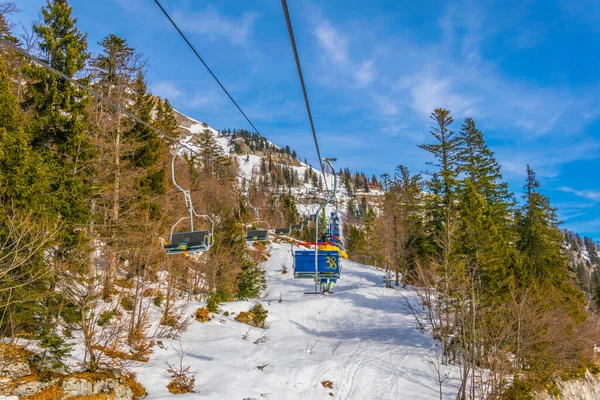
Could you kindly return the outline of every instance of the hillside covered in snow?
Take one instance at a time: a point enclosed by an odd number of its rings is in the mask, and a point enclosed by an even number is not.
[[[445,400],[455,398],[457,390],[456,369],[439,365],[437,347],[429,332],[420,332],[410,309],[421,310],[418,299],[410,289],[386,289],[382,270],[348,261],[343,262],[343,274],[333,294],[328,296],[303,294],[313,289],[312,280],[294,280],[292,270],[291,246],[286,243],[274,243],[267,248],[271,255],[263,265],[266,271],[267,287],[257,300],[268,312],[265,329],[250,327],[233,319],[237,314],[252,307],[256,301],[227,302],[220,305],[220,311],[209,322],[201,323],[190,318],[190,325],[180,340],[163,340],[160,348],[156,348],[149,361],[134,368],[139,381],[148,390],[148,399],[169,398],[167,364],[179,363],[177,352],[180,347],[185,350],[183,363],[190,366],[196,377],[196,392],[183,397],[203,399],[386,399],[426,399],[439,398],[441,389]],[[197,308],[205,306],[203,302],[191,302],[186,305],[187,314],[192,316]],[[439,377],[444,381],[440,389]]]

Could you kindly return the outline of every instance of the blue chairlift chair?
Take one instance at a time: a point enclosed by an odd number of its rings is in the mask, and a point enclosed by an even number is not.
[[[161,239],[165,252],[170,255],[175,254],[188,254],[208,251],[214,242],[214,223],[208,215],[201,215],[196,213],[191,198],[190,191],[184,189],[176,183],[175,174],[175,160],[182,148],[179,148],[173,156],[171,165],[172,171],[172,180],[177,189],[183,193],[186,205],[189,215],[181,218],[171,227],[170,239],[169,243]],[[209,223],[211,230],[194,230],[194,217],[206,218]],[[183,220],[189,220],[190,231],[176,232],[175,229]]]

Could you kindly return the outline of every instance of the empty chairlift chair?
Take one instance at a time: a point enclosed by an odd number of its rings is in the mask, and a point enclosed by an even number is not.
[[[287,227],[289,228],[276,228],[275,230],[275,234],[278,235],[289,235],[291,231],[291,228]]]
[[[256,227],[247,227],[246,232],[246,242],[259,242],[268,240],[268,230],[260,228],[260,219],[259,212],[258,208],[253,206],[250,202],[250,189],[248,189],[247,201],[248,205],[252,208],[255,214],[256,223]]]
[[[291,232],[291,228],[289,227],[283,227],[279,228],[276,228],[275,231],[275,235],[289,235]],[[279,212],[281,219],[281,225],[282,227],[285,223],[284,220],[284,216],[282,211],[276,210]]]
[[[167,254],[185,254],[203,252],[208,251],[213,244],[214,224],[211,218],[207,215],[200,215],[195,212],[191,198],[190,191],[182,188],[176,183],[174,168],[175,159],[181,150],[180,148],[173,156],[171,165],[172,169],[172,180],[177,189],[183,193],[189,216],[184,217],[174,224],[171,230],[169,244],[163,240],[163,248]],[[194,216],[204,218],[209,222],[210,230],[194,230]],[[176,232],[175,230],[178,225],[185,220],[189,220],[190,227],[190,231]]]
[[[252,242],[257,241],[264,241],[268,240],[268,230],[264,229],[247,229],[246,232],[246,241]]]
[[[176,232],[172,231],[170,239],[170,243],[164,243],[163,246],[167,254],[194,253],[208,251],[212,245],[213,237],[212,231],[206,230],[196,230],[198,231],[180,232]],[[212,226],[212,219],[211,221],[210,220]]]

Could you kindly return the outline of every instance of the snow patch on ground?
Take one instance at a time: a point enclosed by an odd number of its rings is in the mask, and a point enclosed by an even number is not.
[[[254,301],[241,301],[221,304],[221,309],[230,313],[227,318],[222,314],[204,324],[193,321],[180,340],[185,353],[184,364],[190,365],[196,373],[196,392],[182,397],[203,399],[402,399],[439,399],[438,376],[430,361],[435,359],[435,344],[430,335],[417,330],[407,300],[420,310],[415,293],[406,289],[385,289],[383,282],[383,272],[375,268],[344,260],[342,274],[333,294],[329,296],[303,294],[314,289],[312,280],[293,280],[291,247],[287,244],[272,244],[269,248],[272,255],[264,265],[268,286],[259,302],[269,311],[266,330],[251,328],[234,320],[235,315],[250,308]],[[139,380],[149,393],[148,399],[171,398],[166,387],[169,381],[167,362],[176,363],[179,341],[163,340],[164,348],[156,347],[150,361],[133,368]],[[442,373],[449,376],[444,385],[443,398],[455,398],[458,385],[458,369],[442,366]],[[189,317],[205,303],[195,302],[186,306]],[[333,381],[333,389],[323,388],[323,380]],[[261,335],[266,338],[264,343],[254,343]],[[283,265],[290,271],[282,275]],[[267,364],[262,371],[256,367]],[[241,338],[247,334],[247,341]]]

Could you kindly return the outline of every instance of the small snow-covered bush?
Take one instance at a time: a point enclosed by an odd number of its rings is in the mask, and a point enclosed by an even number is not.
[[[161,318],[160,325],[168,326],[171,327],[175,327],[179,322],[179,317],[180,316],[175,313],[172,312],[165,315]]]
[[[209,297],[208,296],[206,307],[210,312],[214,313],[218,313],[219,303],[220,305],[221,300],[219,295],[218,294],[214,294]]]
[[[263,328],[268,314],[268,312],[260,303],[256,303],[255,306],[249,311],[255,315],[255,320],[257,323],[256,327],[257,326]]]
[[[237,321],[253,326],[260,328],[264,328],[268,312],[260,303],[256,303],[248,312],[240,312],[235,318]]]
[[[156,295],[153,299],[153,303],[156,307],[160,307],[162,303],[164,300],[164,296],[162,292],[158,291]]]
[[[114,285],[124,289],[132,289],[134,288],[134,284],[133,280],[123,279],[117,279],[114,281]]]
[[[321,383],[323,387],[331,389],[333,389],[333,387],[334,383],[332,381],[328,380],[323,380]]]
[[[124,310],[129,311],[133,311],[135,304],[135,302],[133,296],[127,295],[121,299],[121,305]]]
[[[147,288],[142,292],[142,296],[145,297],[151,297],[155,296],[158,291],[157,289],[151,288]]]
[[[175,348],[178,358],[178,362],[174,364],[167,363],[168,369],[166,370],[170,373],[171,380],[167,386],[168,389],[171,394],[180,394],[191,393],[194,391],[195,381],[195,373],[192,372],[190,365],[184,365],[184,357],[187,350],[182,347],[181,340],[178,348]]]
[[[195,378],[193,377],[189,378],[184,375],[172,379],[167,386],[168,389],[171,394],[179,394],[192,393],[195,385]]]
[[[113,311],[103,311],[100,315],[97,321],[97,325],[101,327],[106,326],[112,319],[115,315]]]
[[[254,315],[250,312],[240,312],[235,318],[236,321],[243,323],[254,326]]]
[[[207,322],[211,320],[210,313],[209,309],[206,307],[202,307],[197,309],[194,316],[196,320],[197,321],[202,323]]]

